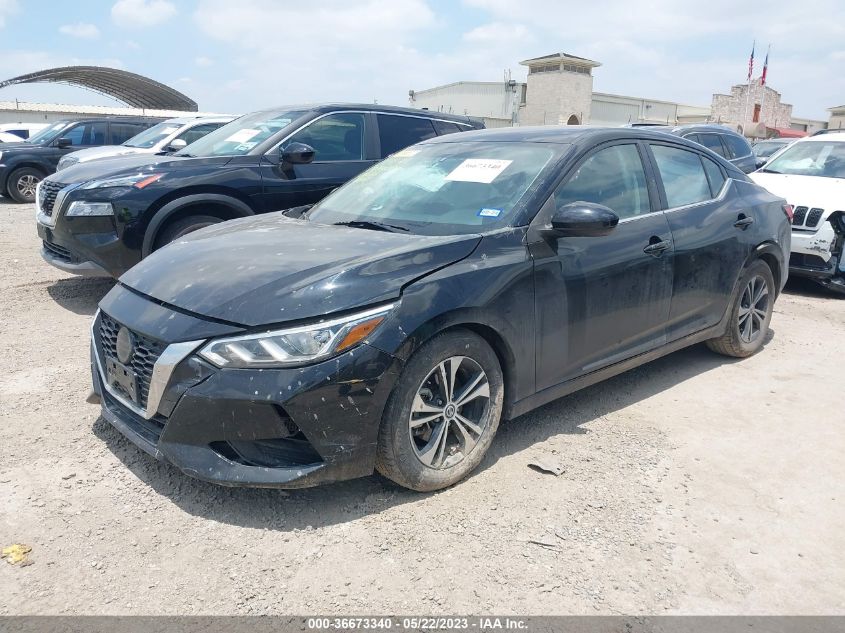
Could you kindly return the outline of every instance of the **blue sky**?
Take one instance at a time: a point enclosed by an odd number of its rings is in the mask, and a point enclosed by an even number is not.
[[[793,115],[827,119],[827,108],[845,103],[845,4],[840,0],[817,0],[738,3],[734,0],[683,3],[676,0],[594,0],[590,3],[547,0],[314,0],[308,3],[277,0],[86,0],[74,3],[54,0],[0,0],[0,80],[42,68],[73,64],[91,64],[121,67],[172,85],[197,101],[203,111],[238,113],[286,103],[332,100],[407,104],[407,92],[459,80],[500,80],[508,68],[517,80],[525,77],[519,60],[561,51],[594,59],[604,64],[595,71],[594,90],[708,106],[713,92],[728,92],[732,84],[744,82],[751,40],[757,39],[756,76],[760,73],[766,45],[772,43],[768,83],[794,105]],[[0,89],[0,100],[114,104],[109,98],[71,87],[51,85],[22,85]]]

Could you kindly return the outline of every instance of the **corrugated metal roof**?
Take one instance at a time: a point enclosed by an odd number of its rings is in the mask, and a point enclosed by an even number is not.
[[[45,113],[58,113],[77,114],[81,116],[103,116],[108,115],[141,116],[164,117],[169,118],[181,116],[185,116],[186,111],[180,110],[148,109],[114,106],[80,105],[24,102],[14,101],[0,101],[0,111],[40,112]],[[220,115],[218,113],[208,113],[192,112],[191,115],[202,116]]]
[[[199,109],[197,103],[177,90],[144,76],[118,69],[94,66],[70,66],[43,70],[18,76],[0,82],[0,88],[17,84],[47,82],[76,85],[111,97],[137,108],[195,112]]]

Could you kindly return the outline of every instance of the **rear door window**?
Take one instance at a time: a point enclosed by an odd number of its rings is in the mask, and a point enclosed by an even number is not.
[[[378,114],[377,118],[379,130],[381,156],[386,157],[408,146],[436,136],[435,130],[430,119],[424,118]]]
[[[286,145],[295,142],[303,143],[312,147],[315,151],[314,162],[349,161],[358,161],[363,160],[364,145],[364,115],[360,113],[336,113],[317,119],[288,139]]]
[[[146,126],[134,123],[118,123],[112,122],[110,125],[110,139],[109,144],[118,145],[123,143],[143,131]]]
[[[668,208],[674,208],[705,201],[712,198],[710,187],[700,155],[696,152],[669,146],[657,145],[650,145],[664,187]]]
[[[720,140],[720,135],[707,133],[699,133],[697,142],[702,145],[721,156],[726,157],[726,152]]]
[[[731,158],[740,158],[750,155],[752,152],[750,145],[745,139],[739,136],[731,134],[725,134],[721,136],[726,145],[731,156]]]

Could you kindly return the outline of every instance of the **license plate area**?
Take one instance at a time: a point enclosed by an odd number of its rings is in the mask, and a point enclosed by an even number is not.
[[[121,392],[127,396],[135,403],[139,403],[137,387],[137,377],[131,368],[122,364],[115,359],[110,357],[106,357],[106,379],[110,387],[115,387]]]

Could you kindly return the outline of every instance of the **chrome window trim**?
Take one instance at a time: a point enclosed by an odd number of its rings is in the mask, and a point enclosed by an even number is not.
[[[176,343],[168,345],[159,357],[154,365],[149,387],[146,410],[142,409],[136,404],[128,400],[116,391],[107,383],[95,342],[95,325],[100,314],[100,310],[98,309],[91,324],[91,344],[101,384],[113,398],[136,414],[146,419],[150,419],[156,415],[165,389],[173,372],[178,364],[201,345],[205,343],[206,339]]]
[[[726,177],[722,188],[717,196],[715,197],[689,204],[665,209],[664,212],[673,212],[683,210],[700,206],[723,200],[726,196],[728,183],[733,181],[731,177]]]

